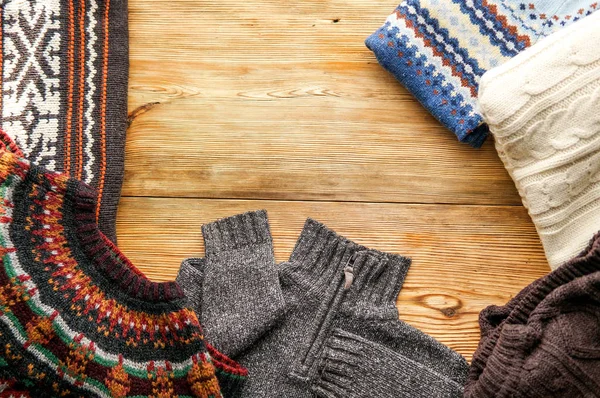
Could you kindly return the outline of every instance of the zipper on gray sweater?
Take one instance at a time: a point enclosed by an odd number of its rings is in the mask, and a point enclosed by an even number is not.
[[[316,312],[315,317],[314,328],[308,340],[308,348],[302,357],[295,361],[291,369],[290,377],[299,381],[308,382],[311,377],[311,369],[313,368],[325,341],[327,339],[331,325],[340,307],[346,293],[351,286],[354,280],[354,265],[358,257],[363,251],[359,251],[352,254],[343,268],[339,269],[334,278],[326,294],[327,299],[323,300]]]

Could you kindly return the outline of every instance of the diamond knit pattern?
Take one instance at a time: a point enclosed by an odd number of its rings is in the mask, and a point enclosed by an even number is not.
[[[0,11],[0,127],[15,140],[22,150],[25,158],[50,170],[63,172],[96,188],[98,205],[96,217],[102,231],[114,242],[116,238],[115,222],[124,169],[124,151],[127,114],[128,46],[127,0],[3,0]]]

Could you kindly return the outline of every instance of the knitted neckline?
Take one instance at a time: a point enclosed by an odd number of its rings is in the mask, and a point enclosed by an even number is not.
[[[64,196],[63,210],[73,215],[75,229],[67,234],[70,245],[77,243],[85,254],[90,264],[103,276],[110,281],[118,284],[122,292],[136,299],[148,300],[154,303],[159,302],[169,302],[184,298],[185,294],[176,281],[160,282],[150,281],[100,230],[96,218],[96,210],[98,194],[95,189],[81,181],[71,178],[66,184],[65,192],[61,192]],[[4,131],[0,129],[0,155],[7,154],[13,159],[8,162],[14,162],[24,169],[20,170],[35,184],[48,185],[45,179],[48,175],[45,169],[27,162],[19,164],[15,157],[23,157],[23,154],[16,144]],[[64,224],[65,229],[69,230],[69,223]]]
[[[352,268],[354,274],[371,272],[377,274],[385,269],[392,269],[396,271],[389,274],[385,284],[394,285],[391,299],[395,302],[411,262],[409,258],[400,255],[387,253],[361,245],[337,233],[318,221],[311,218],[307,219],[289,259],[289,264],[297,263],[302,264],[301,270],[293,266],[284,266],[281,272],[287,274],[294,270],[302,273],[304,277],[310,280],[309,285],[313,285],[318,288],[320,284],[328,285],[331,281],[331,274],[343,275],[346,268]]]
[[[94,189],[79,181],[74,181],[73,185],[68,185],[67,196],[72,195],[74,208],[76,209],[75,216],[76,235],[81,247],[92,264],[105,276],[110,280],[117,283],[122,291],[137,299],[145,299],[154,302],[168,302],[186,297],[183,291],[176,281],[158,282],[150,281],[100,230],[96,221],[96,212],[97,194]]]
[[[2,324],[3,341],[10,344],[13,355],[7,356],[0,372],[8,369],[27,383],[25,390],[40,396],[55,390],[55,395],[144,396],[160,393],[170,395],[191,395],[195,391],[205,391],[208,395],[220,396],[214,367],[218,367],[225,384],[233,388],[243,382],[244,371],[220,359],[212,364],[196,314],[179,299],[183,295],[177,284],[172,282],[158,283],[149,281],[100,231],[96,223],[96,193],[92,188],[63,174],[50,172],[10,153],[0,151],[0,249],[3,259],[0,275],[5,290],[10,292],[1,311],[8,316]]]
[[[97,194],[95,190],[83,182],[71,178],[66,184],[62,211],[65,219],[63,225],[68,243],[70,247],[79,247],[84,255],[86,261],[97,272],[87,275],[96,283],[115,290],[118,295],[124,294],[138,301],[145,301],[153,303],[168,303],[184,298],[185,294],[176,281],[160,282],[155,282],[148,279],[100,230],[96,222],[96,212]],[[45,171],[36,166],[32,166],[27,177],[35,184],[40,184],[44,185]],[[104,283],[100,280],[94,280],[99,277],[110,283]]]
[[[280,278],[291,285],[300,294],[295,298],[299,301],[312,300],[323,301],[340,288],[346,291],[343,301],[345,307],[351,308],[370,295],[372,299],[378,297],[378,306],[384,312],[397,317],[396,301],[411,263],[410,259],[400,255],[387,253],[368,248],[338,234],[320,222],[309,218],[306,222],[288,262],[283,263],[279,270]]]

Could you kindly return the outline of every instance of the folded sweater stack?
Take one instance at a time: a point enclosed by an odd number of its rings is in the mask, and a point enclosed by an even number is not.
[[[600,397],[600,233],[589,240],[600,228],[600,127],[597,110],[600,106],[600,14],[596,13],[540,41],[500,67],[487,72],[482,78],[480,96],[482,112],[494,136],[499,154],[514,181],[537,228],[553,272],[528,286],[506,305],[488,307],[480,314],[481,342],[474,356],[464,397],[562,397]]]
[[[600,5],[596,1],[584,0],[541,0],[526,2],[511,0],[405,0],[387,19],[384,25],[371,35],[366,41],[366,45],[373,51],[381,65],[395,76],[439,121],[456,135],[460,141],[466,142],[475,147],[481,146],[489,132],[477,103],[479,79],[486,71],[501,65],[542,38],[547,36],[600,9]]]

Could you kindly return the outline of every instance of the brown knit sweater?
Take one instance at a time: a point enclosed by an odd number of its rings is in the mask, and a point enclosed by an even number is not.
[[[532,283],[504,307],[490,306],[480,313],[481,341],[474,357],[465,391],[465,398],[486,397],[600,397],[600,232],[594,238],[586,250],[577,257],[546,276]]]

